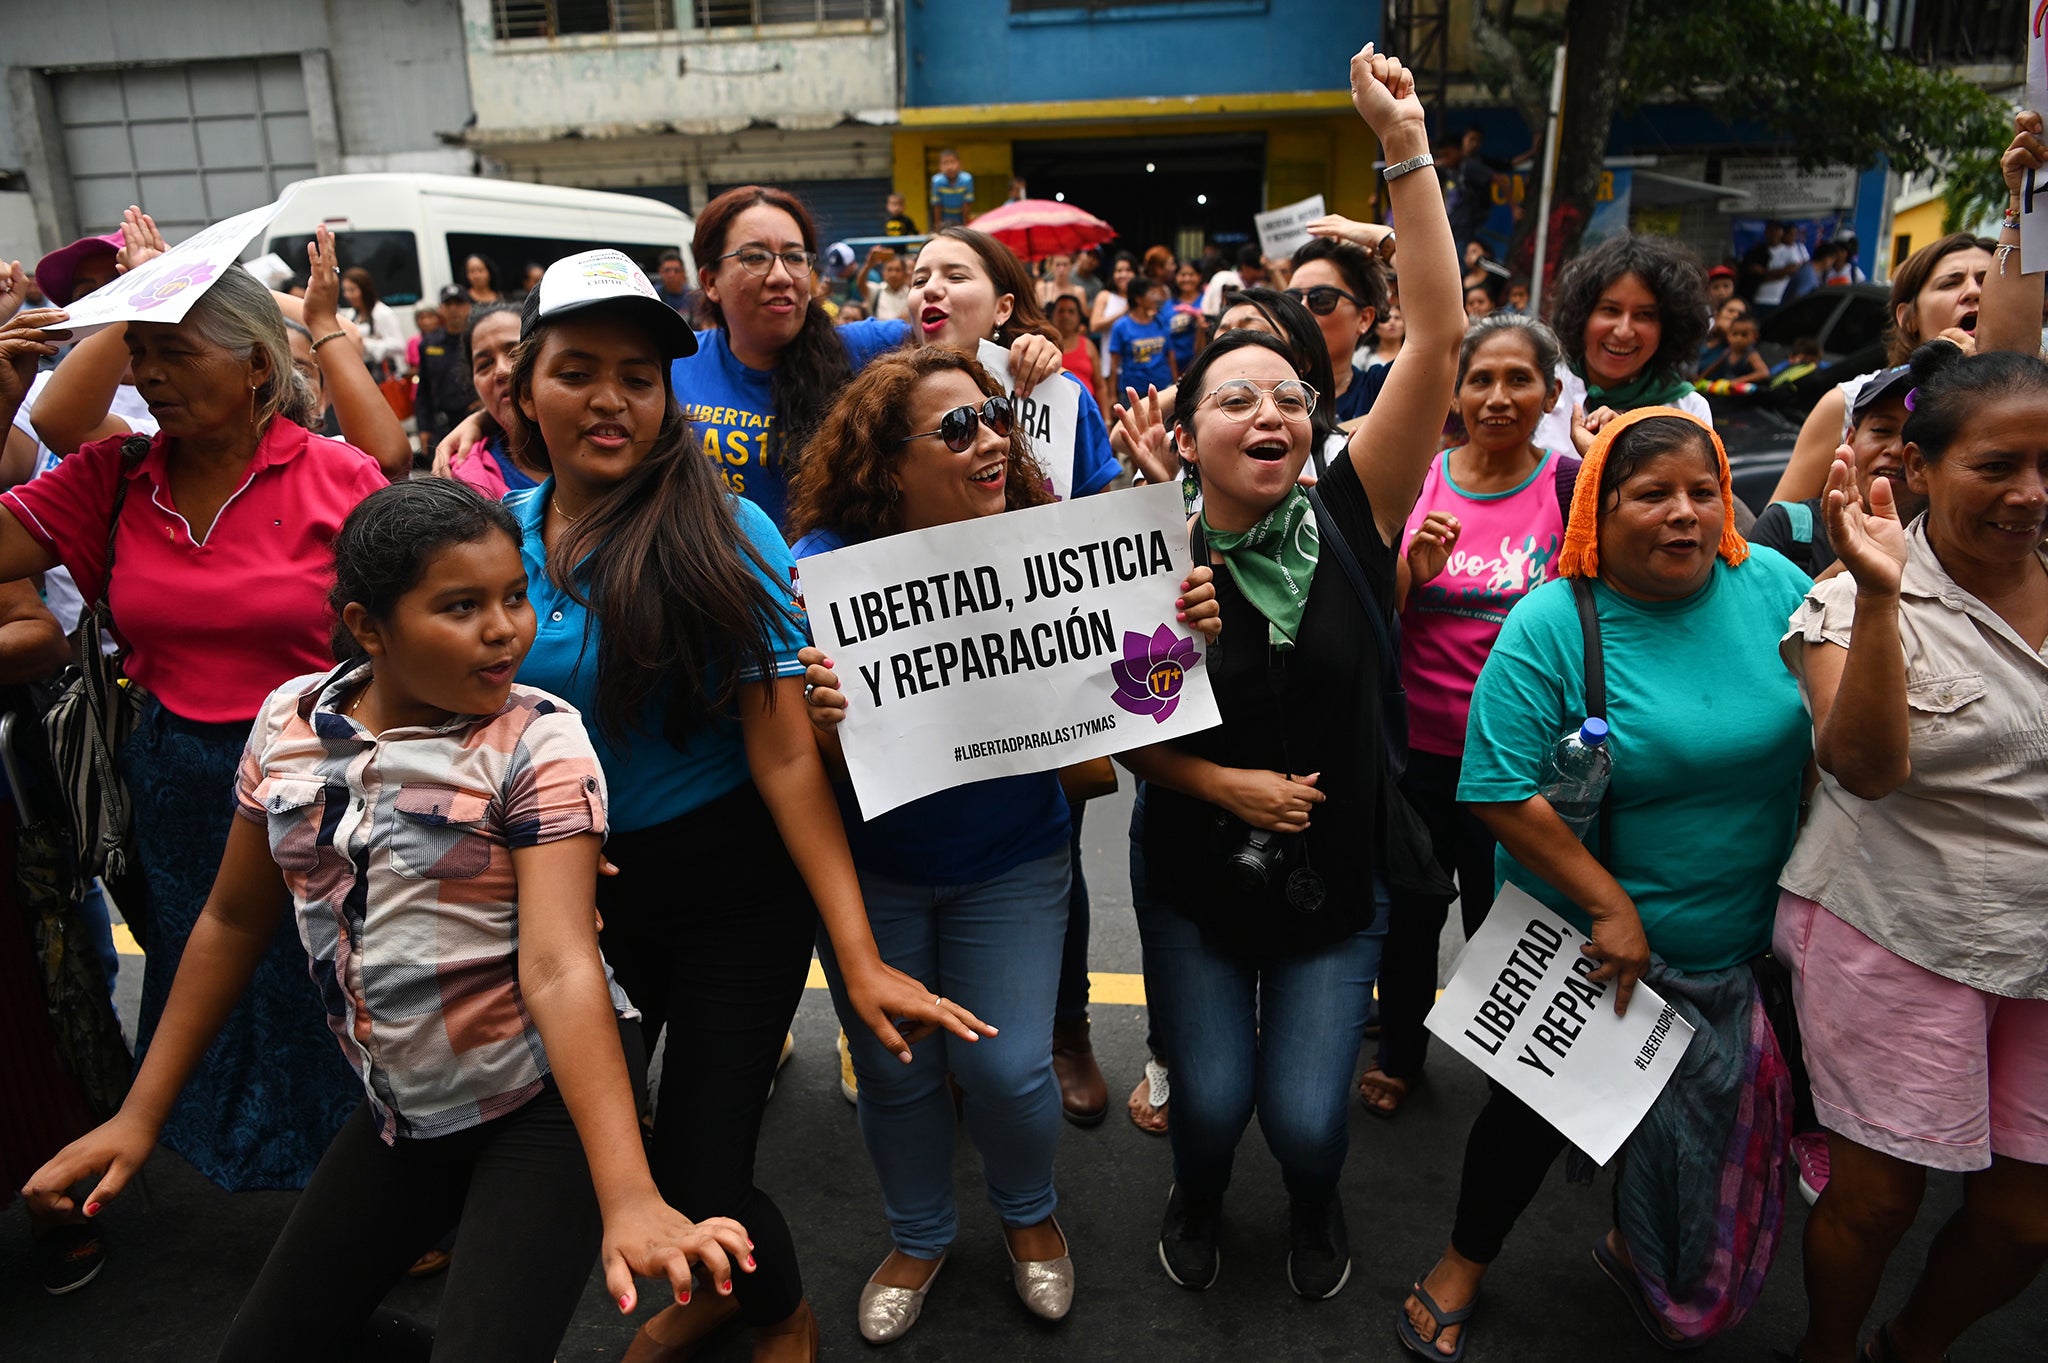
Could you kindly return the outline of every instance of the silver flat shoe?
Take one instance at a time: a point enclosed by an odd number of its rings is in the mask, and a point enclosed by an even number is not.
[[[858,1326],[863,1339],[876,1344],[889,1343],[904,1336],[918,1320],[927,1295],[947,1257],[942,1253],[924,1287],[915,1289],[880,1285],[871,1278],[863,1287],[858,1304]]]
[[[1054,1321],[1062,1320],[1070,1311],[1074,1297],[1075,1275],[1070,1253],[1064,1252],[1055,1259],[1039,1261],[1020,1261],[1009,1250],[1005,1235],[1006,1253],[1010,1253],[1015,1289],[1020,1300],[1035,1316]],[[1050,1223],[1060,1236],[1063,1252],[1069,1248],[1064,1232],[1053,1217]]]

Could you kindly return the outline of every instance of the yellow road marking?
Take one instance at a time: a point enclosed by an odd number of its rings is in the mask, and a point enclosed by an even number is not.
[[[1147,1002],[1142,973],[1090,972],[1090,1000],[1093,1004],[1142,1006]],[[142,956],[142,951],[126,924],[116,922],[111,930],[118,953],[125,956]],[[814,958],[810,964],[806,988],[822,990],[828,988],[821,963]]]

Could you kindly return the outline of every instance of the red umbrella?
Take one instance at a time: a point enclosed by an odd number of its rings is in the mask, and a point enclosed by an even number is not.
[[[1074,204],[1038,199],[1025,199],[1007,202],[975,219],[971,226],[1002,241],[1024,260],[1037,261],[1055,254],[1071,254],[1116,238],[1115,228]]]

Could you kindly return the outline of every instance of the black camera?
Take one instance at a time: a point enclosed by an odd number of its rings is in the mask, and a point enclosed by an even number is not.
[[[1288,854],[1281,833],[1251,828],[1237,845],[1226,850],[1222,859],[1223,874],[1231,888],[1247,896],[1257,897],[1265,894],[1282,868]]]
[[[1229,890],[1250,903],[1264,902],[1276,883],[1282,887],[1287,904],[1298,913],[1313,914],[1324,905],[1327,890],[1320,875],[1308,865],[1301,835],[1250,828],[1226,815],[1218,819],[1218,833],[1223,845],[1220,873]]]

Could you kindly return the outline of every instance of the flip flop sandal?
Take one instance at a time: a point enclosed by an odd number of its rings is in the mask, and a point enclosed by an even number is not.
[[[1708,1340],[1675,1340],[1667,1334],[1660,1319],[1643,1295],[1634,1273],[1609,1248],[1604,1234],[1593,1246],[1593,1257],[1596,1265],[1623,1295],[1638,1322],[1655,1343],[1668,1352],[1688,1352],[1702,1347]]]
[[[1411,1078],[1388,1075],[1376,1065],[1359,1079],[1360,1086],[1364,1085],[1365,1080],[1375,1074],[1383,1079],[1405,1084],[1405,1089],[1398,1095],[1394,1107],[1390,1109],[1381,1107],[1368,1096],[1362,1087],[1355,1088],[1361,1108],[1368,1114],[1383,1120],[1390,1120],[1395,1117],[1426,1079],[1426,1072],[1420,1072]]]
[[[1442,1363],[1459,1363],[1464,1354],[1470,1331],[1461,1330],[1455,1349],[1447,1354],[1438,1349],[1434,1340],[1424,1340],[1408,1318],[1404,1307],[1397,1308],[1396,1321],[1397,1335],[1404,1346],[1413,1354]],[[1477,1298],[1459,1310],[1446,1311],[1437,1304],[1418,1279],[1412,1287],[1412,1293],[1436,1323],[1436,1337],[1440,1339],[1445,1329],[1465,1324],[1476,1310]]]
[[[1170,1081],[1168,1067],[1149,1057],[1143,1070],[1147,1087],[1147,1106],[1157,1113],[1165,1113],[1170,1099]],[[1157,1128],[1148,1127],[1140,1123],[1136,1114],[1130,1112],[1127,1105],[1127,1111],[1134,1126],[1148,1136],[1165,1137],[1169,1132],[1164,1124]]]

